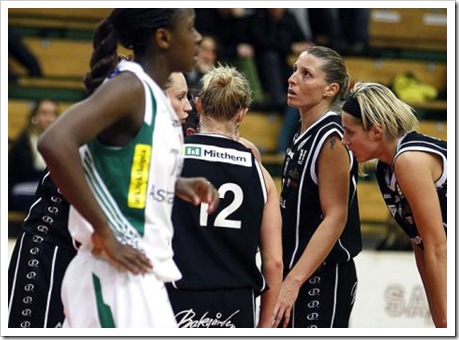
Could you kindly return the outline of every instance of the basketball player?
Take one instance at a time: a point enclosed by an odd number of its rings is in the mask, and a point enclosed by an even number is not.
[[[183,126],[188,115],[192,108],[188,98],[188,88],[186,80],[184,75],[180,72],[173,72],[169,77],[165,85],[166,92],[170,100],[172,108],[174,109],[178,116],[182,125]]]
[[[69,228],[72,236],[82,245],[67,269],[62,286],[62,296],[66,318],[63,327],[175,327],[176,323],[163,282],[179,279],[181,275],[172,258],[172,226],[170,215],[175,194],[196,204],[209,203],[209,213],[217,207],[218,197],[214,188],[203,178],[178,178],[182,165],[182,134],[179,120],[161,89],[171,72],[191,71],[201,35],[194,28],[194,11],[190,9],[115,9],[99,26],[95,33],[91,70],[84,81],[91,96],[69,108],[39,140],[39,149],[47,163],[52,177],[71,205],[69,216]],[[118,61],[117,42],[134,50],[134,61]]]
[[[343,99],[348,89],[349,79],[342,56],[327,47],[314,46],[301,53],[294,65],[293,72],[288,81],[288,105],[299,109],[301,118],[299,128],[287,150],[282,172],[281,208],[283,224],[283,245],[284,279],[275,310],[275,325],[297,328],[322,328],[347,327],[354,301],[357,284],[357,276],[353,258],[361,251],[362,245],[356,190],[358,167],[351,154],[341,142],[343,131],[336,104]]]
[[[184,277],[168,286],[169,295],[179,327],[202,328],[213,327],[217,328],[254,327],[256,318],[255,297],[261,293],[261,309],[258,327],[270,327],[272,323],[272,313],[282,278],[281,243],[281,220],[277,193],[272,178],[255,158],[250,149],[237,140],[237,127],[243,120],[250,102],[250,90],[247,80],[233,68],[220,66],[205,74],[201,81],[202,86],[195,104],[200,117],[199,132],[185,138],[185,160],[182,175],[192,177],[205,175],[219,191],[220,203],[215,214],[208,214],[206,204],[196,206],[176,198],[173,210],[173,219],[175,231],[173,240],[174,258]],[[263,274],[259,271],[255,259],[258,247],[260,248]]]
[[[435,327],[447,327],[447,275],[446,271],[447,257],[447,142],[415,132],[418,124],[418,120],[410,107],[399,99],[385,86],[374,83],[361,83],[356,87],[343,106],[344,141],[360,163],[373,159],[378,159],[376,174],[380,190],[391,214],[410,239],[413,247],[417,266],[423,282]]]
[[[69,263],[76,254],[77,246],[73,241],[67,229],[69,205],[50,177],[47,170],[37,188],[34,201],[24,221],[21,234],[16,242],[10,261],[8,273],[9,312],[8,317],[8,327],[15,328],[48,328],[61,327],[64,320],[63,308],[60,295],[62,279]]]

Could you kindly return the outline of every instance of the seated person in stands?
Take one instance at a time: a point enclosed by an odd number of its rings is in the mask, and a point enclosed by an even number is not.
[[[204,74],[211,70],[216,64],[218,56],[218,46],[217,41],[214,36],[210,35],[203,35],[202,39],[200,43],[200,50],[196,57],[196,63],[193,70],[186,74],[186,78],[188,85],[191,89],[199,89],[199,83]]]
[[[33,202],[33,198],[39,181],[45,168],[45,162],[37,150],[37,141],[42,132],[59,116],[59,107],[57,102],[49,99],[43,99],[32,103],[28,124],[18,137],[9,151],[8,170],[9,193],[8,206],[8,210],[27,211]]]

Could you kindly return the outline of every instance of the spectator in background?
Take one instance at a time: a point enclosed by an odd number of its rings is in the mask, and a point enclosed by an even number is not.
[[[313,41],[308,41],[298,24],[295,17],[285,8],[270,8],[266,9],[258,9],[250,20],[251,41],[255,50],[255,57],[258,71],[263,88],[269,96],[269,104],[272,110],[279,112],[284,112],[286,105],[286,95],[287,81],[291,71],[291,66],[288,59],[291,55],[297,55],[308,47],[313,46]]]
[[[324,9],[312,9],[314,12],[310,19],[315,19],[313,32],[317,33],[319,31],[326,35],[328,41],[327,45],[341,54],[346,55],[364,55],[368,53],[367,49],[369,41],[369,19],[370,11],[366,8],[328,8]]]
[[[29,76],[34,77],[42,77],[42,71],[39,63],[35,56],[33,55],[22,41],[20,37],[16,32],[13,27],[8,27],[8,51],[9,57],[12,57],[23,66],[24,66],[27,71]],[[18,76],[15,72],[11,70],[10,66],[9,64],[8,71],[8,78],[9,82],[16,83]]]
[[[264,97],[255,61],[255,51],[253,46],[250,41],[249,32],[252,28],[251,16],[253,12],[253,9],[235,8],[219,8],[215,9],[209,8],[199,8],[195,10],[196,12],[196,28],[204,35],[212,35],[216,38],[218,46],[218,60],[222,62],[236,67],[247,77],[252,89],[253,107],[264,101]]]
[[[288,8],[287,10],[295,17],[298,25],[301,29],[305,37],[308,41],[312,41],[313,39],[313,35],[310,23],[309,14],[309,9],[305,8]]]
[[[9,195],[9,210],[27,211],[33,202],[34,195],[39,181],[46,166],[41,154],[37,150],[37,142],[38,138],[56,119],[59,115],[59,108],[58,103],[50,99],[43,99],[32,103],[28,124],[14,143],[9,153],[8,167]]]
[[[186,80],[188,85],[190,89],[197,89],[199,86],[199,82],[202,77],[206,73],[214,66],[217,61],[218,57],[218,46],[216,38],[212,35],[204,35],[200,43],[200,50],[196,58],[196,63],[193,70],[186,74]]]

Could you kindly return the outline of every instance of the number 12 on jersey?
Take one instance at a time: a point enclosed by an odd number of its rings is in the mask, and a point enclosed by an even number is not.
[[[230,204],[223,208],[217,215],[214,222],[213,227],[221,227],[235,229],[241,229],[241,220],[233,220],[226,218],[231,214],[237,210],[242,204],[244,195],[242,190],[240,186],[234,183],[226,183],[219,187],[218,191],[220,199],[224,198],[227,192],[232,192],[234,197]],[[208,226],[208,203],[201,203],[200,208],[200,226],[204,227]]]

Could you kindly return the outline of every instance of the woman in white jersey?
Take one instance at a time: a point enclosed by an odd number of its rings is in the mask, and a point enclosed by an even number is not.
[[[213,187],[204,178],[180,179],[183,137],[179,120],[161,89],[171,72],[191,71],[201,35],[194,29],[194,13],[192,9],[116,9],[101,22],[94,35],[94,49],[85,83],[90,96],[70,108],[39,141],[39,149],[48,165],[51,175],[71,205],[69,216],[69,228],[72,235],[81,245],[77,255],[67,269],[62,288],[62,296],[67,327],[175,327],[175,321],[164,285],[164,281],[177,280],[181,275],[172,258],[171,240],[172,236],[171,212],[174,194],[196,203],[209,202],[211,212],[219,202]],[[134,61],[118,60],[117,43],[134,51]]]

